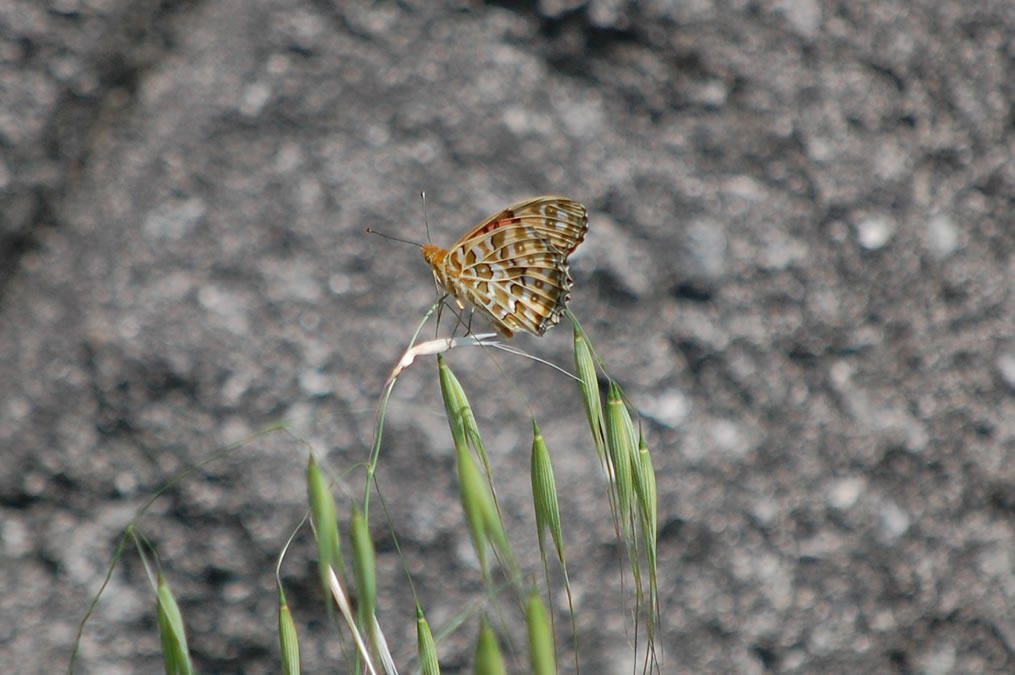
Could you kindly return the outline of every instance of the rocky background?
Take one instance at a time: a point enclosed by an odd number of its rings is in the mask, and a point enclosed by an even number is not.
[[[200,672],[278,672],[273,575],[277,555],[303,514],[307,443],[358,498],[380,387],[436,293],[419,250],[363,234],[365,225],[423,242],[423,189],[433,242],[448,245],[483,217],[519,199],[548,192],[570,195],[591,209],[590,237],[573,257],[575,310],[613,374],[642,411],[659,481],[663,672],[1012,672],[1015,668],[1015,7],[1010,1],[741,1],[343,2],[324,0],[0,0],[0,652],[17,673],[65,671],[78,624],[99,588],[126,523],[173,474],[277,420],[292,420],[292,432],[263,435],[172,485],[139,522],[157,548],[186,618]],[[573,384],[544,365],[508,355],[458,349],[449,358],[473,399],[522,561],[538,572],[528,496],[529,415],[535,410],[557,464],[585,672],[630,673],[632,630],[604,490]],[[414,613],[403,569],[411,570],[422,605],[438,629],[483,594],[457,499],[452,450],[432,364],[424,360],[405,374],[388,411],[379,481],[406,560],[397,557],[380,506],[372,512],[382,583],[382,622],[407,672],[415,638]],[[136,553],[129,547],[85,630],[77,673],[149,673],[161,671],[152,597]],[[303,530],[281,569],[310,672],[340,672],[345,663],[324,617],[309,534]],[[512,344],[557,364],[570,364],[568,329],[517,339]],[[441,647],[445,672],[470,672],[474,619]]]

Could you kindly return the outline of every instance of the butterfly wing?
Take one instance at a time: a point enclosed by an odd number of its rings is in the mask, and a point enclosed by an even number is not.
[[[489,318],[499,331],[509,337],[516,331],[524,329],[538,336],[557,323],[567,304],[572,283],[567,264],[568,257],[583,240],[588,226],[586,209],[580,204],[564,197],[545,196],[528,200],[510,207],[484,221],[463,237],[449,250],[443,262],[445,276],[454,288],[447,289],[460,299],[467,300]]]
[[[583,205],[566,197],[549,195],[529,199],[511,206],[485,220],[456,242],[454,249],[472,242],[501,232],[506,237],[510,237],[513,231],[520,231],[524,234],[545,240],[564,255],[565,260],[583,240],[588,228],[587,211]],[[495,250],[500,248],[501,239],[493,242]]]

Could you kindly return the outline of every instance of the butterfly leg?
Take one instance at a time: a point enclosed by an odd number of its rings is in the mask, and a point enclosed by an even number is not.
[[[463,316],[464,308],[456,298],[455,303],[459,306],[459,310],[447,303],[447,299],[453,296],[449,294],[445,294],[441,299],[438,309],[437,320],[435,327],[435,337],[439,332],[440,321],[443,311],[446,307],[455,318],[455,325],[452,331],[452,338],[457,332],[458,328],[464,326],[466,330],[466,335],[471,334],[471,313],[468,322],[468,326]]]
[[[447,308],[450,313],[455,317],[454,325],[451,337],[454,337],[459,327],[464,325],[464,321],[462,316],[462,312],[447,303],[447,299],[451,297],[448,293],[442,298],[438,308],[437,321],[435,327],[435,338],[439,333],[439,328],[442,315],[444,309]]]
[[[460,308],[459,310],[452,309],[451,311],[456,315],[457,320],[453,335],[456,334],[459,327],[463,327],[465,331],[464,335],[467,336],[472,333],[471,328],[472,314],[470,310],[468,321],[464,318],[464,308]]]

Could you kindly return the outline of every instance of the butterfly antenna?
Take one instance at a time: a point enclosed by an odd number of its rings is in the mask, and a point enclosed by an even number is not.
[[[376,230],[371,227],[364,228],[367,233],[374,234],[383,238],[402,243],[405,243],[422,249],[422,244],[383,233]]]
[[[426,195],[425,191],[421,191],[420,194],[422,204],[424,220],[426,234],[426,238],[427,242],[431,241],[429,230],[428,218],[427,214],[426,203]]]

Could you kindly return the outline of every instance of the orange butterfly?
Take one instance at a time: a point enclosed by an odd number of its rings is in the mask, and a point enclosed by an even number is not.
[[[579,203],[561,196],[541,196],[518,203],[488,218],[462,237],[448,251],[427,243],[422,248],[424,258],[431,267],[436,282],[458,301],[461,308],[467,301],[488,318],[499,333],[508,338],[521,329],[540,336],[557,323],[566,308],[572,283],[567,262],[570,255],[583,240],[588,228],[587,210]]]

